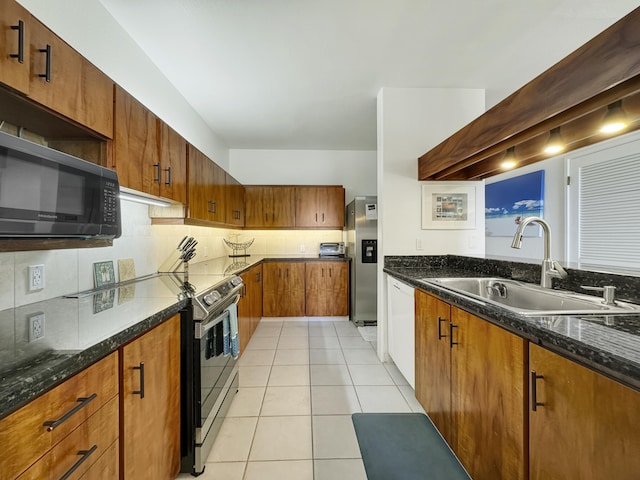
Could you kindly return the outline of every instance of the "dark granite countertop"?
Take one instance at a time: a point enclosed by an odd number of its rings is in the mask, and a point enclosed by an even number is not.
[[[457,256],[427,256],[423,257],[385,257],[385,272],[412,286],[436,295],[445,301],[542,346],[617,380],[640,391],[640,316],[631,314],[627,315],[597,316],[588,315],[576,316],[565,315],[530,317],[520,316],[496,305],[482,302],[420,280],[426,278],[443,277],[496,276],[537,283],[541,266]],[[579,292],[579,288],[569,288],[577,281],[572,275],[578,277],[578,284],[596,285],[615,284],[624,295],[624,299],[638,303],[637,296],[640,292],[640,278],[610,275],[591,272],[568,270],[569,277],[560,288]]]
[[[0,311],[0,418],[4,417],[30,401],[161,322],[177,313],[187,305],[188,299],[179,296],[179,289],[165,276],[152,276],[113,288],[79,295],[75,298],[61,297]],[[29,338],[30,317],[43,313],[45,317],[44,337],[34,340]]]
[[[140,278],[130,283],[117,285],[113,288],[81,293],[73,296],[60,297],[10,309],[0,311],[0,419],[4,417],[55,386],[186,307],[190,301],[182,295],[181,284],[184,279],[182,275],[159,274]],[[256,255],[240,258],[222,257],[189,265],[188,281],[200,289],[217,282],[221,276],[242,273],[261,262],[280,261],[349,261],[348,258],[320,258],[315,254],[300,255]],[[36,340],[29,339],[30,317],[41,313],[45,314],[45,337]]]

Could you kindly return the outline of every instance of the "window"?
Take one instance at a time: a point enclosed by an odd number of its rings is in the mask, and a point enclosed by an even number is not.
[[[640,141],[635,135],[636,140],[631,140],[606,148],[599,145],[599,150],[568,158],[568,170],[570,177],[567,207],[567,259],[581,268],[592,270],[604,270],[612,272],[640,275]]]

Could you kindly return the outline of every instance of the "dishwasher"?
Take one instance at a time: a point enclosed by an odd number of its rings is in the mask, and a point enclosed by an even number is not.
[[[388,339],[388,347],[390,356],[402,374],[411,386],[415,389],[415,311],[414,288],[387,274]]]

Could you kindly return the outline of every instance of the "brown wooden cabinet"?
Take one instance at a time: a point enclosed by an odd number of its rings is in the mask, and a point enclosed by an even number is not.
[[[305,264],[301,262],[268,262],[263,264],[263,314],[266,317],[283,316],[305,316]]]
[[[240,276],[245,284],[245,292],[238,305],[238,324],[240,340],[240,352],[243,352],[250,340],[262,316],[263,303],[262,270],[261,264],[252,268]]]
[[[636,479],[640,470],[640,437],[637,430],[637,419],[640,408],[640,393],[536,345],[530,345],[530,366],[531,395],[529,412],[530,438],[530,480],[563,479],[576,479],[593,480],[606,478],[625,479]],[[539,403],[533,411],[534,402]]]
[[[345,189],[341,186],[306,186],[295,188],[295,223],[296,227],[322,228],[343,229],[344,225],[345,205]]]
[[[108,138],[113,137],[113,82],[99,70],[32,16],[14,0],[0,0],[0,25],[2,29],[0,40],[0,82],[29,97],[35,102]],[[2,118],[8,122],[12,119]]]
[[[416,396],[474,480],[503,478],[516,479],[526,478],[526,471],[525,384],[523,380],[526,363],[526,341],[517,336],[420,291],[416,291]],[[447,372],[450,368],[450,381],[447,387]]]
[[[30,25],[33,20],[29,12],[14,0],[0,0],[0,26],[2,33],[0,39],[0,82],[22,93],[28,93],[29,87],[30,57]]]
[[[451,349],[449,343],[449,326],[451,318],[450,305],[429,294],[415,289],[415,391],[416,397],[444,438],[450,446],[454,445],[451,416]]]
[[[176,315],[121,348],[121,413],[122,417],[121,450],[120,449],[123,479],[150,478],[172,479],[176,476],[180,467],[180,316]]]
[[[157,117],[128,93],[117,85],[115,91],[115,127],[113,147],[113,168],[117,171],[120,184],[125,187],[140,191],[149,193],[153,191],[152,185],[156,184],[156,191],[160,172],[160,165],[158,145]]]
[[[347,262],[336,262],[318,261],[316,262],[306,262],[305,267],[305,311],[307,316],[348,316],[348,279],[349,271]]]
[[[245,224],[245,187],[228,173],[226,173],[226,224],[239,227],[243,227]]]
[[[526,340],[460,309],[451,307],[450,337],[453,341],[451,366],[451,407],[453,416],[455,452],[474,480],[505,478],[517,480],[526,478],[526,433],[525,423],[526,413],[524,405],[526,397],[523,376],[526,369]]]
[[[183,204],[187,204],[187,143],[185,139],[162,121],[158,118],[160,147],[159,150],[159,171],[158,182],[150,189],[149,193],[173,200]]]
[[[245,200],[246,216],[245,227],[250,228],[291,228],[295,227],[295,188],[287,186],[245,186]]]
[[[30,68],[29,97],[41,104],[109,138],[113,138],[113,88],[114,84],[109,78],[38,21],[33,18],[28,24],[30,40],[29,51]]]
[[[226,172],[193,146],[189,144],[188,151],[188,190],[189,218],[209,222],[224,223],[226,218],[225,205],[225,194]]]
[[[0,476],[11,480],[23,474],[22,478],[59,478],[81,458],[76,452],[88,450],[95,444],[97,448],[88,454],[78,476],[98,459],[107,454],[106,449],[118,438],[118,353],[113,353],[67,380],[63,383],[0,421],[0,444],[3,450],[0,456]],[[102,461],[113,466],[117,461],[117,454]],[[76,408],[73,414],[64,416]]]
[[[57,480],[63,478],[77,479],[83,476],[87,478],[105,478],[100,465],[106,466],[108,470],[117,472],[118,468],[117,442],[118,438],[118,397],[113,397],[110,401],[80,425],[41,458],[24,473],[17,480]],[[99,459],[101,464],[96,465]]]

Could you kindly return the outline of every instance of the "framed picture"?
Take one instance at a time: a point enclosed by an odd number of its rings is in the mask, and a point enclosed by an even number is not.
[[[476,190],[475,186],[462,186],[435,184],[422,184],[422,229],[474,229],[476,223],[475,200]]]
[[[94,279],[95,287],[98,288],[114,284],[115,282],[114,266],[113,261],[105,261],[103,262],[97,262],[93,264],[94,270]]]
[[[487,237],[513,237],[520,221],[526,217],[533,216],[543,217],[544,204],[544,171],[540,170],[486,185],[485,190],[485,229]],[[540,226],[536,224],[529,224],[524,231],[524,236],[531,237],[540,236],[541,232]]]

